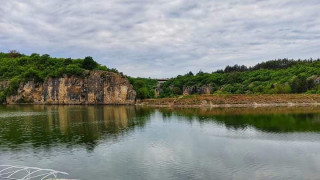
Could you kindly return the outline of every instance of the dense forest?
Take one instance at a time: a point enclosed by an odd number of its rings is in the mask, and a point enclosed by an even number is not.
[[[184,75],[180,75],[171,79],[162,85],[160,95],[160,97],[171,97],[183,94],[186,89],[191,88],[191,93],[187,94],[195,94],[199,93],[199,88],[206,87],[210,89],[210,93],[217,94],[275,94],[298,93],[320,93],[320,59],[298,60],[281,59],[277,60],[273,60],[260,63],[252,67],[240,66],[241,65],[228,66],[223,70],[218,70],[211,73],[206,73],[201,71],[194,75],[191,71]]]

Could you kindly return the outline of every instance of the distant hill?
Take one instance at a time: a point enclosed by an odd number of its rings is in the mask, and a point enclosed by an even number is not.
[[[186,95],[191,94],[276,94],[299,93],[320,93],[320,59],[312,60],[298,60],[278,59],[260,63],[252,67],[240,66],[241,65],[227,66],[224,70],[220,70],[210,73],[200,72],[195,75],[192,72],[172,78],[161,86],[160,97],[171,97],[184,94]]]

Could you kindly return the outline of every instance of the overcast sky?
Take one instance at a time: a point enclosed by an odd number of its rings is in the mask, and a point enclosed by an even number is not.
[[[46,53],[54,57],[62,57],[83,58],[90,55],[101,64],[116,68],[128,75],[144,77],[171,77],[191,71],[196,72],[200,70],[211,72],[229,65],[239,64],[252,65],[258,62],[276,58],[320,58],[320,0],[314,0],[158,0],[19,0],[0,0],[0,51],[5,52],[14,49],[26,54],[30,54],[34,52],[42,54]]]

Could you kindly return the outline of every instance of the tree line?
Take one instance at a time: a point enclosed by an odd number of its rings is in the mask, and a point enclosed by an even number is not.
[[[161,88],[160,97],[171,97],[183,94],[184,89],[188,87],[192,87],[196,89],[200,87],[209,87],[212,94],[274,94],[297,93],[320,93],[320,59],[299,60],[279,59],[278,60],[274,60],[263,62],[251,67],[249,67],[242,65],[227,66],[224,70],[218,70],[211,73],[207,73],[200,71],[194,75],[192,72],[172,78],[167,82],[163,84]],[[194,92],[196,95],[197,91]]]

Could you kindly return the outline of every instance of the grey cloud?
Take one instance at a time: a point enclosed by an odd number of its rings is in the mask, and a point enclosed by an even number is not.
[[[11,49],[16,49],[27,54],[32,52],[45,53],[61,57],[76,57],[93,56],[99,63],[116,68],[128,75],[150,77],[170,77],[190,71],[196,72],[201,70],[210,72],[227,65],[238,64],[252,65],[263,60],[286,57],[293,58],[319,58],[320,42],[320,3],[316,0],[299,1],[295,0],[245,0],[241,1],[231,0],[221,1],[215,0],[156,0],[152,1],[146,0],[131,1],[127,0],[94,0],[90,1],[78,0],[63,1],[59,0],[46,1],[40,0],[11,0],[2,2],[0,9],[0,50],[5,52]]]

